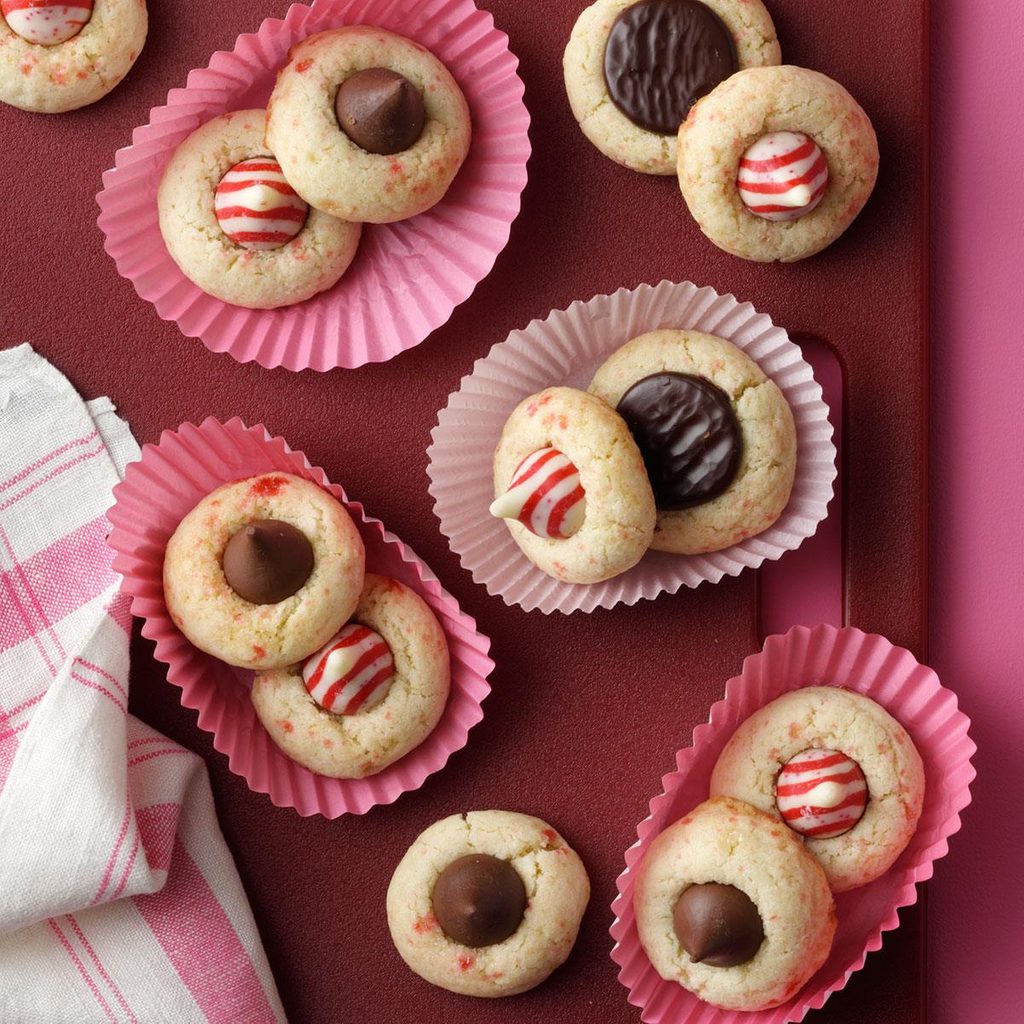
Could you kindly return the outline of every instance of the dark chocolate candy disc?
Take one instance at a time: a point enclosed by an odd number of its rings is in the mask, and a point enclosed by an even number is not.
[[[305,535],[291,524],[276,520],[255,520],[238,530],[230,539],[223,554],[222,565],[225,577],[232,590],[245,600],[258,605],[276,604],[295,594],[304,584],[313,570],[315,558],[311,544]]]
[[[421,136],[425,121],[425,108],[421,93],[407,78],[391,70],[377,67],[358,71],[343,82],[336,95],[335,108],[340,127],[354,143],[370,153],[381,155],[393,155],[411,148]]]
[[[730,967],[748,962],[755,956],[764,939],[763,923],[756,906],[743,891],[730,885],[715,883],[690,885],[680,896],[674,908],[673,920],[676,937],[693,962],[719,967]]]
[[[706,378],[666,371],[644,378],[628,389],[616,408],[631,430],[644,460],[658,509],[668,511],[685,509],[711,500],[727,490],[738,471],[742,450],[742,434],[728,395]]]
[[[613,24],[605,49],[604,72],[608,93],[614,105],[631,121],[646,130],[663,135],[675,135],[694,103],[739,69],[732,34],[716,14],[704,4],[693,0],[640,0],[622,11]]]
[[[441,928],[448,937],[463,945],[476,948],[501,943],[517,930],[523,918],[527,901],[525,888],[519,874],[509,862],[489,855],[475,854],[462,857],[450,863],[440,874],[432,892],[432,908]]]

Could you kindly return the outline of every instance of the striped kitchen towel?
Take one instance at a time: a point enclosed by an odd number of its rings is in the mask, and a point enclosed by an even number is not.
[[[85,403],[64,377],[27,345],[0,352],[0,1020],[7,1024],[86,1024],[93,1022],[271,1024],[285,1018],[241,883],[216,821],[208,780],[202,760],[127,714],[130,617],[105,541],[112,488],[140,451],[108,398]]]

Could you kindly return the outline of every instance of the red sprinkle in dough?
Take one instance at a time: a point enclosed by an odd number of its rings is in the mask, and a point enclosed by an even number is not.
[[[293,732],[294,728],[293,724],[287,720],[280,720],[279,723],[284,732],[289,733]]]
[[[262,659],[266,657],[266,650],[262,647],[258,645],[253,645],[253,649],[255,657],[259,659]]]
[[[303,73],[309,70],[314,63],[312,59],[307,59],[300,62],[296,65],[296,71],[299,73]]]
[[[558,840],[557,833],[552,829],[549,828],[542,830],[542,835],[549,844],[554,845]]]
[[[464,972],[468,971],[475,963],[475,958],[467,955],[459,955],[458,962],[460,970]]]
[[[414,931],[419,934],[423,934],[435,930],[438,926],[437,920],[433,913],[429,913],[421,917],[414,923]]]
[[[268,476],[259,479],[252,484],[250,488],[250,493],[268,497],[278,495],[284,487],[288,486],[288,480],[283,477]]]

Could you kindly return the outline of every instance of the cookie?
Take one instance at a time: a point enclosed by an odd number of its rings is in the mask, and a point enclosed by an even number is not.
[[[70,3],[58,3],[53,0],[1,0],[0,14],[0,102],[36,113],[62,113],[97,102],[119,84],[137,60],[147,37],[148,15],[145,0],[74,0]]]
[[[596,372],[588,390],[622,414],[641,450],[659,511],[651,545],[654,549],[688,555],[721,550],[766,530],[779,518],[788,503],[795,475],[797,453],[796,432],[792,413],[779,387],[740,349],[723,339],[697,331],[657,330],[633,339],[615,352]]]
[[[867,114],[841,85],[821,73],[794,66],[748,68],[724,82],[693,107],[678,133],[678,179],[686,204],[706,236],[718,247],[741,258],[763,262],[792,262],[814,255],[835,241],[853,221],[870,197],[877,177],[879,158],[876,136]]]
[[[403,37],[372,26],[351,26],[315,34],[292,48],[287,65],[280,70],[268,108],[267,141],[297,192],[314,208],[347,220],[382,224],[399,221],[423,212],[442,200],[468,154],[471,136],[470,113],[463,93],[446,67],[427,49]]]
[[[495,502],[490,511],[504,518],[514,540],[530,560],[544,572],[564,582],[587,584],[607,579],[628,570],[640,560],[650,545],[655,519],[654,500],[639,451],[621,417],[601,400],[573,388],[553,387],[522,401],[506,422],[494,456]]]
[[[749,802],[780,822],[784,821],[823,867],[832,889],[838,893],[865,884],[887,872],[914,834],[923,804],[925,781],[922,760],[907,731],[877,703],[862,695],[836,687],[809,687],[790,692],[765,706],[741,724],[721,754],[711,778],[711,795],[727,794]]]
[[[656,971],[664,980],[677,982],[707,1002],[726,1009],[752,1011],[770,1008],[789,1000],[812,976],[828,957],[836,925],[833,897],[821,867],[786,827],[740,800],[722,797],[707,801],[664,830],[652,843],[638,868],[633,902],[639,939]]]
[[[323,646],[352,615],[363,587],[364,549],[361,537],[345,508],[331,495],[307,480],[284,473],[271,473],[223,485],[204,498],[180,523],[166,546],[163,571],[164,597],[173,621],[196,647],[230,664],[260,670],[291,666]]]
[[[316,773],[335,778],[362,778],[379,772],[419,745],[433,730],[443,714],[449,693],[450,667],[446,635],[428,605],[412,589],[393,579],[368,573],[357,605],[348,624],[302,664],[256,674],[250,696],[258,716],[277,746],[292,759]]]
[[[780,64],[780,49],[770,15],[760,0],[598,0],[581,13],[565,50],[563,64],[566,89],[572,111],[586,137],[606,156],[631,169],[650,174],[669,175],[676,172],[676,136],[693,103],[742,67]]]
[[[512,996],[537,986],[565,961],[573,947],[590,893],[589,878],[579,857],[549,824],[533,816],[509,811],[491,810],[452,815],[431,825],[414,842],[396,868],[387,892],[387,920],[394,944],[407,965],[428,982],[457,993],[481,997]]]
[[[158,192],[159,223],[168,251],[182,272],[203,291],[227,303],[255,309],[267,309],[299,303],[333,286],[349,268],[358,247],[362,227],[311,209],[295,192],[265,142],[265,112],[259,109],[226,113],[206,123],[182,141],[165,170]]]

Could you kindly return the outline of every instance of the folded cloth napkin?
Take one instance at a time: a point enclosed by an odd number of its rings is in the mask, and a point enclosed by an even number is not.
[[[84,403],[65,378],[26,344],[0,353],[0,1020],[7,1024],[86,1024],[90,1022],[256,1024],[284,1021],[284,1015],[246,897],[216,819],[203,761],[127,714],[130,614],[105,543],[112,488],[139,451],[130,431],[107,398]]]

